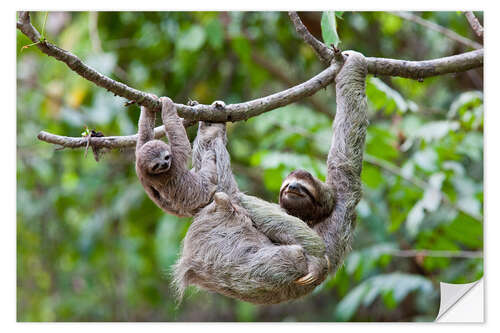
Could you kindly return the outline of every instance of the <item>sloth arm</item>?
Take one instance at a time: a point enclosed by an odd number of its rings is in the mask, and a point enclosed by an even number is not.
[[[186,167],[188,161],[191,154],[191,146],[186,132],[181,119],[178,115],[174,104],[170,98],[166,97],[161,97],[162,107],[161,115],[167,137],[172,151],[173,163],[182,168]]]
[[[312,256],[323,258],[325,254],[325,244],[318,234],[299,218],[289,215],[282,210],[279,205],[273,204],[258,198],[240,193],[238,196],[241,204],[248,212],[252,221],[258,230],[262,232],[272,241],[284,245],[290,245],[297,244],[302,246],[306,253]]]
[[[349,250],[355,225],[356,215],[356,206],[361,198],[361,182],[360,178],[364,148],[364,144],[368,122],[367,117],[367,104],[365,90],[366,72],[366,61],[363,55],[356,52],[349,51],[344,53],[348,55],[342,68],[336,78],[336,87],[337,109],[333,126],[333,132],[330,151],[328,155],[326,185],[335,188],[335,207],[331,215],[323,221],[313,227],[323,239],[326,246],[326,251],[331,264],[331,270],[335,271],[342,262],[345,255]]]
[[[136,148],[136,152],[146,143],[154,139],[154,128],[156,115],[155,111],[153,111],[141,105],[141,111],[138,124],[138,138]]]

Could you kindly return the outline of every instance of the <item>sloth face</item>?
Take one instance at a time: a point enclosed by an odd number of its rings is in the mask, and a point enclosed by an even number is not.
[[[138,160],[137,162],[140,168],[147,171],[151,175],[161,174],[166,172],[170,169],[172,161],[171,152],[169,145],[164,142],[160,140],[153,140],[148,142],[142,146],[138,155]]]
[[[289,214],[298,217],[310,225],[312,225],[329,215],[333,207],[333,197],[329,189],[325,187],[322,183],[308,172],[304,170],[296,170],[289,174],[283,182],[280,191],[279,202],[281,207]]]
[[[290,214],[305,220],[311,219],[311,214],[317,209],[318,203],[318,189],[314,178],[309,172],[302,170],[296,170],[287,176],[284,181],[280,190],[280,195],[279,199],[281,207],[285,209]]]

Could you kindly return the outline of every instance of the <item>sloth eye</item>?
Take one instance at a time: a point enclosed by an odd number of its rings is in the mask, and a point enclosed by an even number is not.
[[[159,164],[157,163],[153,166],[152,170],[154,171],[158,169],[159,168]]]
[[[170,155],[166,155],[164,159],[167,161],[170,160]]]

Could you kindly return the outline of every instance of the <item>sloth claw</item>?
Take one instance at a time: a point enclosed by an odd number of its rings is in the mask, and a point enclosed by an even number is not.
[[[316,278],[312,273],[308,273],[308,274],[297,280],[294,282],[300,285],[308,285],[316,281]]]

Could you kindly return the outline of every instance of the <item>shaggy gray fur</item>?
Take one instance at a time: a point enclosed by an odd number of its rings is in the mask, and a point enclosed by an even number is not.
[[[193,151],[193,167],[197,169],[205,150],[215,151],[218,180],[218,192],[213,203],[206,207],[197,214],[183,241],[183,248],[181,257],[174,268],[174,283],[181,298],[185,288],[191,284],[232,297],[258,304],[273,304],[300,297],[309,293],[326,278],[328,271],[328,261],[325,255],[325,245],[319,236],[301,220],[284,212],[279,206],[254,197],[245,195],[239,191],[231,170],[230,157],[225,147],[227,140],[224,124],[216,124],[200,123],[199,129],[211,134],[212,141],[195,139]]]
[[[335,188],[335,208],[330,216],[321,223],[316,224],[314,228],[323,239],[325,243],[331,266],[331,271],[335,272],[342,263],[345,255],[349,250],[355,225],[356,215],[355,208],[361,197],[361,182],[360,178],[366,131],[368,125],[367,114],[367,104],[365,92],[367,69],[365,57],[359,53],[350,51],[343,53],[348,55],[342,68],[336,78],[336,92],[337,110],[333,126],[333,136],[327,162],[327,173],[326,184]]]
[[[350,52],[337,78],[337,113],[333,126],[334,133],[327,164],[328,173],[325,185],[334,190],[335,208],[330,215],[310,228],[301,220],[287,214],[278,206],[239,192],[231,172],[229,156],[225,148],[225,132],[223,127],[209,144],[195,143],[194,163],[196,169],[199,165],[204,149],[215,151],[219,186],[220,191],[214,195],[214,201],[197,213],[183,243],[182,255],[174,269],[174,282],[181,296],[186,286],[191,284],[235,298],[259,304],[273,304],[297,298],[309,293],[326,278],[328,268],[327,255],[331,264],[330,271],[336,271],[349,248],[355,221],[355,208],[361,197],[360,177],[365,136],[367,124],[365,86],[366,60],[360,53]],[[302,284],[297,283],[297,279],[307,274],[315,276]],[[332,191],[325,191],[331,196]]]
[[[174,268],[174,282],[181,298],[186,285],[193,285],[231,297],[258,304],[268,304],[277,303],[300,297],[307,294],[323,281],[327,273],[324,243],[302,220],[287,215],[288,220],[282,221],[283,213],[279,206],[262,201],[263,205],[273,207],[264,209],[266,218],[250,218],[245,210],[225,193],[219,192],[214,195],[214,201],[197,214],[183,242],[182,256]],[[320,278],[307,285],[299,285],[295,281],[309,273],[308,264],[323,271],[317,272]],[[241,201],[247,200],[254,204],[258,204],[259,199],[241,194]],[[306,255],[307,250],[320,257]],[[295,244],[293,245],[274,245],[273,241],[282,244]],[[286,236],[294,233],[297,236]],[[296,245],[310,243],[304,246]]]

